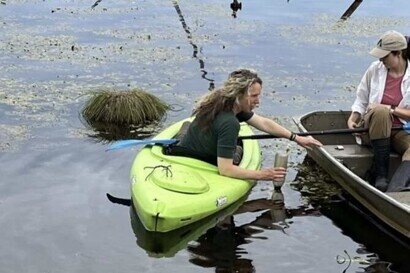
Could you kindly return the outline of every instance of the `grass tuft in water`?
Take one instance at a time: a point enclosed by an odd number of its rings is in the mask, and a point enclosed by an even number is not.
[[[89,125],[105,123],[106,124],[126,125],[145,126],[160,121],[164,116],[166,111],[170,109],[170,106],[156,97],[138,88],[126,91],[106,90],[94,93],[82,109],[81,114],[84,119]]]

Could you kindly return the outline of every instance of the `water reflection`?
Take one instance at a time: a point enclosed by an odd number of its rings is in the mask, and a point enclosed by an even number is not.
[[[223,221],[219,223],[213,228],[209,229],[206,233],[198,238],[195,244],[188,246],[188,250],[191,254],[190,262],[196,265],[207,268],[211,267],[215,267],[215,272],[254,272],[254,267],[252,264],[252,260],[240,257],[247,252],[239,246],[251,242],[247,239],[253,234],[261,233],[261,231],[245,226],[235,226],[234,217],[230,216]]]
[[[108,142],[125,139],[144,139],[152,136],[157,134],[159,125],[157,123],[142,127],[143,126],[127,125],[122,125],[99,122],[93,122],[92,124],[82,121],[86,128],[91,131],[86,135],[89,137],[96,140],[98,142]]]
[[[301,216],[319,216],[320,214],[315,210],[302,207],[291,209],[286,208],[283,193],[279,191],[274,191],[271,200],[263,199],[252,200],[244,203],[233,215],[226,218],[215,226],[199,237],[194,244],[190,244],[187,249],[191,254],[190,262],[203,267],[214,267],[216,272],[256,272],[251,259],[243,257],[247,252],[242,245],[251,243],[253,239],[267,239],[260,235],[266,230],[276,230],[286,233],[286,229],[290,228],[291,221],[289,221],[292,217]],[[263,211],[264,212],[250,222],[239,226],[235,225],[235,214]]]
[[[186,247],[189,242],[196,239],[207,230],[222,221],[236,210],[242,205],[246,198],[244,197],[224,210],[221,211],[204,219],[187,226],[185,226],[176,230],[165,233],[147,231],[144,227],[133,207],[130,208],[130,215],[132,228],[137,239],[137,245],[145,250],[150,257],[172,257],[180,250]],[[121,202],[113,202],[117,204]]]
[[[410,244],[408,240],[407,241],[400,238],[396,238],[386,233],[386,232],[375,219],[370,218],[369,214],[364,212],[353,204],[342,199],[337,202],[333,202],[329,204],[323,204],[320,209],[322,213],[333,221],[335,225],[342,229],[343,233],[361,245],[356,252],[362,254],[367,254],[368,258],[363,264],[367,264],[364,272],[407,272],[410,267],[410,261],[408,258],[410,254]],[[354,256],[356,253],[349,253],[349,256]]]
[[[363,207],[341,191],[335,181],[330,178],[324,171],[309,158],[307,157],[303,163],[298,168],[300,169],[292,185],[293,188],[300,191],[305,204],[311,206],[327,217],[332,220],[334,225],[340,228],[342,233],[361,245],[354,253],[350,253],[345,250],[336,257],[336,262],[345,266],[343,272],[349,272],[349,269],[354,262],[363,265],[364,272],[407,272],[410,267],[410,243],[408,239],[399,237],[374,217]],[[349,199],[344,199],[346,195]]]
[[[245,198],[241,200],[224,210],[203,220],[197,222],[191,225],[166,233],[151,232],[146,230],[139,219],[137,214],[133,208],[130,209],[131,224],[137,239],[137,245],[145,250],[150,257],[172,257],[179,251],[186,248],[190,254],[189,262],[199,266],[208,268],[212,267],[215,268],[215,272],[254,272],[255,270],[251,259],[244,257],[247,252],[242,246],[251,242],[255,239],[268,239],[261,234],[269,230],[276,230],[285,233],[293,222],[288,220],[297,216],[318,216],[321,214],[316,210],[306,207],[290,208],[286,208],[283,193],[275,190],[272,194],[272,199],[257,199],[244,202]],[[263,212],[250,222],[240,225],[235,224],[235,219],[239,214],[261,212]]]

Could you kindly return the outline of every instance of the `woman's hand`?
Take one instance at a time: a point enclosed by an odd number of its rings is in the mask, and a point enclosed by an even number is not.
[[[350,129],[354,129],[359,127],[358,123],[353,121],[349,119],[347,123],[348,128]]]
[[[359,122],[361,118],[361,114],[358,112],[352,112],[347,122],[347,125],[349,129],[354,129],[359,127],[358,121]]]
[[[286,173],[286,169],[282,167],[270,167],[272,168],[268,168],[260,170],[260,175],[259,180],[266,180],[277,181],[279,182],[284,180]]]
[[[349,129],[353,129],[361,127],[360,124],[357,123],[350,120],[348,120],[347,124]],[[353,136],[358,137],[362,136],[364,134],[362,133],[352,133]]]
[[[361,117],[360,113],[356,112],[352,112],[347,122],[347,125],[349,129],[353,129],[361,127],[360,122],[359,122]],[[362,135],[361,133],[353,133],[354,136],[358,137]]]
[[[323,146],[323,144],[317,140],[310,136],[305,137],[303,136],[296,136],[295,141],[297,144],[305,148],[310,150],[315,147],[319,147]]]

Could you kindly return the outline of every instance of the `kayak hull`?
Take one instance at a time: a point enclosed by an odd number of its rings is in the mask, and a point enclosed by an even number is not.
[[[164,155],[161,146],[153,145],[147,145],[137,155],[132,165],[131,172],[131,190],[134,207],[144,227],[149,231],[166,232],[177,229],[200,220],[229,206],[247,194],[254,185],[255,181],[236,179],[219,175],[217,167],[213,165],[196,159],[185,157]],[[256,170],[260,168],[261,160],[261,153],[257,140],[243,140],[244,154],[240,166],[247,169]],[[183,120],[169,127],[154,138],[160,139],[173,138],[178,132],[183,122],[188,120]],[[249,135],[253,133],[245,123],[241,125],[240,135]]]

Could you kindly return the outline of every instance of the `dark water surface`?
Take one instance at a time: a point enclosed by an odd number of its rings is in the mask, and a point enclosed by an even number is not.
[[[385,236],[343,201],[330,203],[322,182],[315,186],[290,184],[300,174],[305,152],[286,141],[261,141],[265,166],[272,165],[275,150],[290,148],[292,167],[283,188],[284,206],[268,207],[265,200],[273,195],[271,183],[259,182],[250,194],[245,205],[214,228],[215,218],[167,238],[153,237],[142,230],[129,208],[108,202],[106,192],[125,198],[129,197],[129,168],[138,148],[105,153],[106,145],[88,137],[89,132],[79,120],[78,114],[90,91],[105,87],[125,88],[140,86],[183,110],[178,112],[170,112],[163,126],[188,116],[195,100],[213,84],[218,86],[232,70],[243,66],[257,70],[264,81],[263,101],[258,113],[277,118],[281,123],[295,129],[290,118],[312,110],[347,109],[355,96],[354,91],[364,71],[373,59],[367,53],[382,32],[393,28],[409,35],[410,13],[407,0],[364,1],[348,21],[341,23],[337,20],[353,1],[267,1],[244,1],[233,18],[229,1],[115,1],[103,0],[92,10],[93,1],[46,1],[2,0],[0,6],[0,163],[0,272],[229,272],[233,270],[264,272],[390,272],[409,272],[409,250]]]

